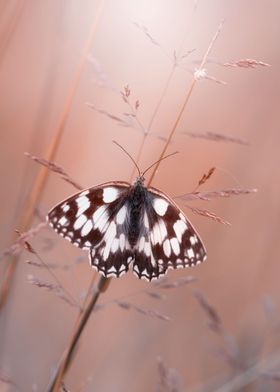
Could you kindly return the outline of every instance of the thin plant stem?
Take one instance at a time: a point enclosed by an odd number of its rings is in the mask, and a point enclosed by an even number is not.
[[[160,164],[161,160],[165,154],[166,151],[171,141],[179,123],[191,96],[197,81],[197,78],[194,76],[193,80],[181,107],[179,111],[173,126],[170,132],[159,158],[159,162],[155,166],[152,173],[147,185],[148,186],[150,186],[152,182]],[[203,69],[204,66],[207,60],[209,54],[221,30],[222,26],[223,23],[221,23],[218,28],[209,45],[204,55],[199,68],[198,71]]]
[[[172,69],[168,77],[161,94],[158,102],[154,110],[147,128],[147,130],[144,134],[139,148],[136,160],[137,163],[139,163],[147,137],[150,131],[154,121],[161,106],[163,100],[168,89],[174,73],[176,68],[176,64],[172,64]],[[134,167],[130,178],[131,183],[135,175],[135,169]]]
[[[105,277],[101,276],[97,284],[93,286],[93,292],[92,296],[84,311],[82,313],[78,321],[75,325],[74,333],[71,337],[69,342],[63,354],[56,372],[47,389],[47,392],[59,392],[62,378],[66,371],[71,361],[77,345],[81,335],[100,295],[103,292],[107,289],[110,279]],[[92,290],[91,286],[89,292]]]
[[[155,119],[161,106],[170,84],[174,74],[177,67],[177,63],[175,59],[173,59],[174,63],[173,61],[172,67],[165,83],[162,92],[158,101],[155,107],[150,120],[148,124],[147,130],[144,134],[143,138],[138,151],[136,162],[139,164],[147,137],[150,132]],[[178,54],[180,54],[183,48],[184,43],[188,29],[187,29],[178,51]],[[135,168],[134,168],[131,175],[130,180],[131,183],[133,179],[135,174]],[[169,56],[166,57],[170,58]]]
[[[88,36],[84,46],[83,53],[79,61],[76,72],[71,85],[56,129],[53,137],[46,151],[45,156],[47,160],[52,161],[54,158],[59,146],[72,105],[86,60],[86,55],[90,50],[97,26],[100,17],[104,2],[104,0],[100,1],[100,2]],[[41,197],[47,181],[49,173],[48,169],[44,167],[41,167],[38,172],[37,176],[30,191],[27,199],[22,209],[22,213],[17,224],[21,231],[25,232],[32,221],[35,209]],[[0,291],[0,309],[4,306],[10,290],[13,278],[18,262],[19,256],[17,255],[10,260],[3,275]]]

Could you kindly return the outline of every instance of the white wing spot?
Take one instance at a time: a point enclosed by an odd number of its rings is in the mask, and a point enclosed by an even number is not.
[[[87,221],[83,227],[81,231],[81,236],[86,236],[91,230],[93,226],[92,227],[92,222],[91,220],[87,220]]]
[[[190,239],[191,246],[192,244],[194,246],[196,244],[197,240],[198,239],[194,236],[191,236]]]
[[[104,188],[103,193],[103,200],[105,203],[109,203],[115,201],[117,199],[118,195],[119,192],[118,192],[117,188],[113,187],[106,187],[108,188]]]
[[[153,245],[160,244],[162,243],[161,233],[160,229],[160,225],[157,223],[156,222],[152,230],[151,235],[151,240]]]
[[[81,196],[76,199],[76,203],[78,207],[78,210],[76,214],[76,217],[78,217],[82,214],[90,207],[90,203],[89,199],[85,196]]]
[[[190,258],[194,258],[194,256],[195,256],[192,248],[191,248],[187,250],[188,257]]]
[[[144,225],[148,230],[149,228],[149,224],[148,217],[146,211],[144,213]]]
[[[86,241],[84,245],[88,247],[91,247],[92,245],[90,241]]]
[[[171,248],[169,239],[166,239],[163,244],[163,249],[166,256],[166,257],[170,257],[171,252]]]
[[[186,224],[185,222],[181,220],[177,220],[174,224],[173,226],[174,230],[179,242],[181,242],[182,238],[182,236],[186,230],[187,228]]]
[[[116,218],[116,222],[119,224],[123,224],[125,220],[127,212],[127,209],[124,205],[119,211],[117,214]]]
[[[112,243],[111,250],[114,254],[115,253],[119,247],[119,239],[117,238],[115,238]]]
[[[164,216],[167,210],[168,206],[168,202],[165,200],[161,198],[155,198],[153,201],[153,206],[158,215],[163,216]]]
[[[116,226],[115,222],[111,222],[106,231],[104,236],[105,244],[105,248],[103,254],[104,261],[105,259],[106,261],[109,256],[111,250],[112,244],[116,236]]]
[[[66,224],[66,223],[70,223],[69,222],[66,218],[66,217],[63,216],[58,222],[58,224],[62,226]]]
[[[93,224],[94,228],[99,228],[101,231],[106,224],[108,220],[107,216],[106,207],[105,205],[101,206],[94,212],[93,217]]]
[[[145,242],[145,238],[143,235],[140,239],[138,249],[140,253],[144,248]]]
[[[125,247],[125,235],[122,233],[119,238],[119,242],[120,250],[123,251]]]
[[[175,237],[171,239],[170,242],[172,249],[175,255],[179,255],[180,251],[179,243],[177,239],[177,237],[176,239]]]
[[[85,215],[81,215],[75,222],[73,227],[74,227],[75,230],[77,230],[81,228],[85,223],[87,221],[87,217]]]
[[[151,254],[151,246],[150,242],[145,242],[144,251],[147,257],[149,257]]]
[[[66,213],[70,208],[71,207],[67,204],[64,204],[62,207],[63,212]]]
[[[116,236],[116,225],[114,221],[112,221],[109,226],[104,236],[105,241],[108,241],[108,243],[111,239],[113,242],[113,240]]]

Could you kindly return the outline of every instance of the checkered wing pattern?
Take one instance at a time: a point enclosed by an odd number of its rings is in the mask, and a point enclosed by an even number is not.
[[[166,273],[168,269],[174,269],[194,266],[203,262],[206,258],[206,252],[203,244],[201,240],[191,224],[186,218],[178,206],[166,195],[162,192],[154,188],[147,188],[149,202],[144,212],[143,226],[142,235],[140,235],[138,243],[135,249],[135,257],[133,265],[133,272],[140,278],[144,278],[150,280],[157,278]]]
[[[48,217],[49,222],[56,232],[80,248],[89,250],[91,265],[106,277],[118,277],[128,271],[130,263],[132,263],[134,273],[140,278],[151,280],[157,278],[166,273],[169,268],[173,269],[194,266],[202,262],[206,259],[205,249],[197,233],[176,204],[165,194],[154,188],[145,188],[140,178],[133,186],[125,182],[112,182],[100,185],[81,192],[60,203],[49,212]]]
[[[130,184],[125,182],[110,182],[81,192],[60,203],[49,212],[47,217],[50,224],[57,233],[61,235],[75,245],[79,247],[90,251],[90,259],[92,266],[105,276],[114,276],[119,277],[128,270],[129,263],[132,259],[132,252],[127,240],[127,233],[128,227],[126,211],[124,205]]]

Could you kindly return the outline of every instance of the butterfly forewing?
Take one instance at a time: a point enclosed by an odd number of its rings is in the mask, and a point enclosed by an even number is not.
[[[149,195],[148,199],[149,201],[144,214],[144,230],[135,249],[135,259],[133,269],[136,275],[140,278],[144,278],[151,280],[165,274],[168,268],[174,269],[194,266],[204,261],[206,257],[205,249],[200,239],[190,223],[176,204],[165,194],[154,188],[149,188],[147,191]]]
[[[64,237],[77,246],[84,249],[90,249],[101,241],[108,226],[111,218],[118,210],[120,204],[130,185],[125,182],[110,182],[83,191],[76,194],[60,203],[49,212],[47,217],[50,224],[56,232]]]

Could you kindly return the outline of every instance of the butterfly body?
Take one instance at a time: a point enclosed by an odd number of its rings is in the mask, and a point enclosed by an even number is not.
[[[148,200],[148,193],[146,189],[143,185],[143,180],[140,176],[131,187],[128,191],[127,199],[125,204],[128,209],[128,241],[133,248],[137,243],[143,227],[143,223],[144,211],[146,207]]]
[[[140,278],[151,280],[159,277],[165,274],[169,268],[173,269],[193,266],[200,263],[206,259],[205,249],[198,235],[177,205],[164,193],[152,187],[145,187],[143,176],[139,176],[132,185],[125,182],[112,182],[99,185],[81,192],[60,203],[49,212],[48,219],[51,226],[61,235],[77,246],[90,251],[90,264],[105,276],[109,277],[113,276],[118,277],[128,271],[130,264],[133,264],[133,272]]]

